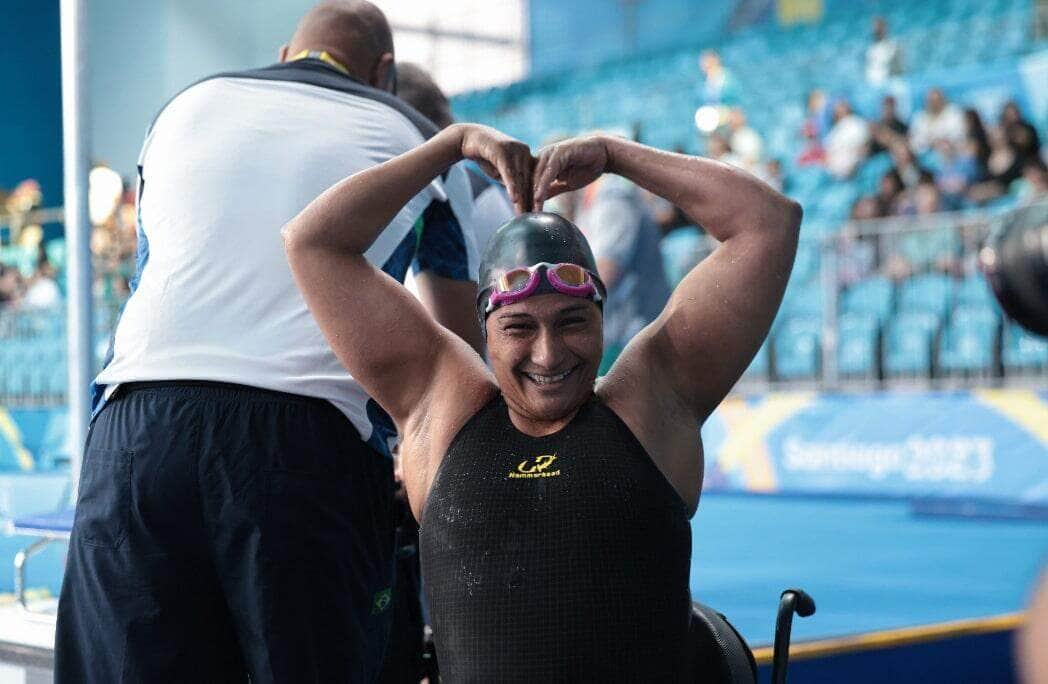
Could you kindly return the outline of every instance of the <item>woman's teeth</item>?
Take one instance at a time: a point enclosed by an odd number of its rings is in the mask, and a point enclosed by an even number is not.
[[[562,373],[553,375],[545,375],[525,372],[524,375],[537,384],[546,385],[562,381],[570,375],[574,369],[571,369]]]

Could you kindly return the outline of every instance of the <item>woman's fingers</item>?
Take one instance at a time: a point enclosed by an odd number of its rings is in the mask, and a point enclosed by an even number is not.
[[[550,193],[551,185],[562,169],[563,157],[556,153],[556,148],[549,148],[541,153],[535,167],[533,184],[535,204],[540,206],[543,202],[552,197]]]

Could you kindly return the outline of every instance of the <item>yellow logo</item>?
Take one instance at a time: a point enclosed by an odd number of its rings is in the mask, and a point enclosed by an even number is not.
[[[508,479],[514,479],[539,478],[559,476],[561,470],[549,470],[556,459],[556,455],[541,455],[534,458],[534,464],[529,464],[529,460],[522,461],[515,470],[508,473]]]

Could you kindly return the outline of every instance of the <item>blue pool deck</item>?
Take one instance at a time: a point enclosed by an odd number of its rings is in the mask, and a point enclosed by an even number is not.
[[[914,515],[906,501],[888,501],[802,498],[706,493],[693,520],[693,561],[690,580],[694,597],[724,613],[754,647],[773,641],[774,616],[781,590],[792,585],[806,589],[817,602],[817,612],[812,618],[794,620],[794,642],[971,618],[988,617],[1022,610],[1048,555],[1048,522],[1033,520],[996,520],[924,517]]]

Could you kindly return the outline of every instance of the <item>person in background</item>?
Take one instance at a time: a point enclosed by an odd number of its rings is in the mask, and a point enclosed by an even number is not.
[[[42,245],[39,248],[39,257],[36,270],[32,276],[28,279],[26,289],[22,301],[22,307],[26,309],[50,309],[57,306],[61,303],[62,297],[56,278],[57,272],[48,259]]]
[[[877,236],[865,233],[860,229],[861,222],[879,217],[877,201],[872,197],[863,197],[856,201],[851,210],[849,220],[838,235],[836,255],[837,263],[837,277],[839,286],[845,288],[864,279],[875,270],[877,263]]]
[[[1009,101],[1004,105],[1000,117],[1000,124],[1008,145],[1012,150],[1015,156],[1015,164],[1020,173],[1028,160],[1035,157],[1040,157],[1040,141],[1036,128],[1028,121],[1024,119],[1018,105],[1013,101]]]
[[[1036,129],[1023,118],[1017,104],[1009,101],[1002,109],[998,126],[991,128],[989,135],[989,154],[987,160],[987,180],[972,187],[968,195],[969,200],[977,204],[993,201],[1007,194],[1015,182],[1023,176],[1024,169],[1029,161],[1040,160],[1040,141]]]
[[[700,103],[710,105],[732,105],[737,98],[736,87],[733,75],[723,64],[718,53],[713,50],[705,50],[700,56],[699,65],[704,77],[700,90]]]
[[[744,111],[739,107],[735,107],[730,111],[728,127],[730,132],[730,146],[744,169],[752,172],[759,167],[762,157],[763,142],[760,135],[748,125]]]
[[[24,290],[24,285],[19,271],[15,268],[0,263],[0,311],[5,310],[12,310],[18,307],[20,301]]]
[[[782,192],[784,187],[785,180],[782,165],[779,159],[770,159],[762,168],[760,173],[754,173],[777,191]]]
[[[388,638],[394,574],[393,469],[389,451],[394,425],[339,361],[293,282],[279,233],[283,225],[329,185],[418,147],[437,133],[433,124],[395,97],[396,74],[392,33],[383,12],[365,0],[326,0],[307,11],[274,65],[200,80],[165,105],[146,135],[138,165],[139,268],[134,289],[117,324],[110,362],[97,377],[96,412],[85,446],[78,502],[59,605],[55,643],[55,678],[57,683],[164,682],[318,682],[373,681],[380,672]],[[462,169],[454,166],[408,198],[404,210],[386,221],[366,259],[386,277],[400,282],[426,239],[439,240],[445,256],[427,266],[446,278],[475,281],[478,265],[469,224],[469,184]],[[370,311],[355,318],[358,329],[375,324]],[[449,335],[470,336],[445,320]]]
[[[513,208],[504,187],[490,178],[473,162],[466,162],[464,167],[469,177],[473,199],[473,223],[478,252],[483,255],[484,248],[495,230],[513,218]],[[454,123],[448,99],[429,73],[415,63],[403,63],[398,65],[398,96],[433,122],[440,130]]]
[[[893,215],[897,213],[897,209],[900,199],[904,193],[905,187],[901,177],[896,169],[890,169],[880,178],[876,192],[873,196],[876,206],[875,217],[879,218]]]
[[[833,123],[833,113],[831,103],[823,90],[813,88],[807,95],[805,103],[806,116],[803,130],[820,140],[827,134]]]
[[[809,121],[802,125],[802,133],[806,141],[804,148],[798,156],[797,161],[797,166],[821,166],[825,165],[826,159],[826,151],[815,129],[814,124]]]
[[[875,17],[873,24],[873,41],[867,49],[866,54],[866,80],[869,85],[878,88],[883,87],[891,77],[901,74],[903,70],[901,50],[896,42],[888,37],[888,29],[886,21],[881,17]]]
[[[849,178],[868,153],[869,127],[865,120],[853,112],[850,103],[842,98],[834,105],[834,125],[825,139],[826,155],[826,166],[829,172],[839,179]]]
[[[905,189],[912,190],[926,176],[930,175],[929,171],[922,166],[909,146],[903,143],[894,146],[889,150],[894,164],[893,169],[900,179]]]
[[[991,150],[988,134],[978,111],[973,108],[966,108],[964,112],[965,124],[965,139],[962,149],[963,154],[973,159],[976,167],[976,180],[981,181],[986,178],[988,171],[988,162]]]
[[[664,277],[664,266],[659,244],[661,234],[653,218],[642,200],[639,187],[619,176],[605,175],[587,189],[586,197],[590,198],[578,215],[576,223],[586,236],[595,257],[599,275],[607,288],[607,301],[604,322],[604,352],[598,372],[602,375],[609,369],[630,340],[657,317],[668,300],[670,289]]]
[[[905,143],[909,128],[907,124],[899,118],[897,111],[897,102],[895,96],[887,95],[882,99],[879,119],[870,123],[871,144],[870,153],[872,155],[888,150],[895,144],[900,142]]]
[[[969,187],[978,180],[979,176],[977,161],[974,157],[959,150],[949,140],[940,140],[935,145],[936,159],[935,180],[947,208],[956,209],[961,207]]]
[[[1019,204],[1024,205],[1033,203],[1048,197],[1048,168],[1043,160],[1038,157],[1033,157],[1027,161],[1023,168],[1021,177],[1017,182],[1017,197]]]
[[[940,88],[933,88],[926,95],[924,108],[913,116],[910,126],[909,137],[910,145],[915,153],[921,154],[933,148],[937,140],[945,139],[954,144],[960,144],[966,136],[965,118],[961,109],[948,101]]]
[[[706,156],[712,159],[737,167],[742,168],[743,166],[742,160],[734,154],[729,141],[725,136],[719,133],[713,133],[706,139]]]

